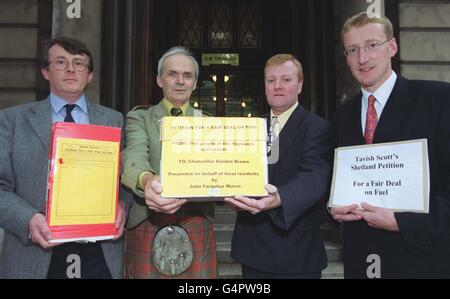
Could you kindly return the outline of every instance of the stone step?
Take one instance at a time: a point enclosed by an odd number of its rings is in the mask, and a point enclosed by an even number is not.
[[[231,241],[234,229],[234,220],[233,222],[223,223],[215,223],[214,226],[216,238],[216,242],[226,242]],[[322,237],[325,241],[329,240],[335,242],[341,242],[342,238],[341,237],[340,231],[337,227],[324,223],[321,226],[321,233]]]
[[[234,223],[232,224],[214,224],[214,228],[215,232],[216,242],[229,242],[231,241],[234,229]]]
[[[322,271],[322,279],[343,279],[344,277],[344,271],[343,262],[328,262],[328,267]]]
[[[327,254],[328,262],[331,263],[338,262],[342,261],[343,257],[343,251],[341,243],[336,242],[332,241],[325,241],[325,247]],[[234,261],[230,256],[231,248],[231,242],[216,242],[216,251],[218,262],[230,263]]]
[[[238,279],[242,278],[242,268],[240,264],[236,263],[218,263],[218,278],[223,279]],[[344,277],[343,266],[343,262],[329,262],[327,268],[322,271],[321,279],[343,279]]]
[[[330,263],[337,262],[341,262],[343,259],[343,250],[342,243],[334,241],[326,240],[324,242],[327,255],[328,262]]]
[[[0,255],[1,253],[3,244],[4,234],[4,230],[0,228]]]
[[[217,224],[234,224],[236,220],[237,215],[236,211],[225,205],[217,205],[215,209],[215,214],[214,223]]]
[[[219,263],[218,266],[218,278],[223,279],[238,279],[242,278],[242,269],[240,264],[236,263]]]
[[[218,262],[222,262],[229,263],[235,261],[230,257],[231,247],[231,242],[216,242],[216,253]]]

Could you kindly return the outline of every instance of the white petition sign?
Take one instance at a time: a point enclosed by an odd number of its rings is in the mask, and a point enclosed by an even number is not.
[[[335,153],[333,177],[329,207],[338,207],[359,204],[363,201],[375,206],[384,207],[396,211],[405,211],[421,213],[429,213],[429,172],[427,142],[426,138],[407,141],[336,148]]]

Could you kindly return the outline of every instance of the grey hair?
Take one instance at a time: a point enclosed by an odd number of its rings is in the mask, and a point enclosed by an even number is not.
[[[158,62],[158,76],[162,77],[164,63],[167,58],[173,55],[181,54],[191,58],[191,59],[195,66],[195,79],[198,80],[199,72],[199,65],[194,56],[192,52],[188,49],[184,47],[178,46],[176,46],[171,48],[166,52],[165,52]]]

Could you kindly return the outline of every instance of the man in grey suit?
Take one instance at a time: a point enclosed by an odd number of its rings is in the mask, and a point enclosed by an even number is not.
[[[1,258],[0,278],[121,278],[123,273],[123,233],[128,203],[131,202],[124,191],[120,191],[120,201],[116,225],[118,233],[113,240],[87,244],[75,243],[54,244],[49,242],[51,235],[44,213],[46,201],[48,161],[51,127],[53,122],[62,121],[117,127],[122,127],[123,119],[121,114],[110,109],[88,102],[83,92],[93,77],[93,58],[84,44],[76,40],[65,38],[56,38],[44,47],[41,72],[45,79],[49,81],[51,94],[46,100],[22,105],[0,111],[0,226],[6,231]],[[79,257],[80,269],[70,275],[74,260],[69,257],[74,254]]]

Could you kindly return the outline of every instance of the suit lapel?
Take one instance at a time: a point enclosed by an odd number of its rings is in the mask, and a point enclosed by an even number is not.
[[[279,151],[278,162],[273,164],[269,164],[269,179],[270,181],[275,173],[276,173],[281,160],[285,157],[287,152],[291,145],[297,138],[297,133],[299,133],[299,128],[308,115],[310,113],[300,105],[298,106],[291,115],[272,146],[272,148],[276,148],[278,145]]]
[[[155,105],[154,113],[154,117],[152,117],[152,120],[154,124],[158,129],[158,134],[160,133],[160,129],[162,117],[169,116],[164,105],[162,99],[156,107]]]
[[[27,116],[32,128],[39,137],[46,149],[49,150],[50,142],[50,137],[52,124],[51,109],[49,100],[48,98],[40,102],[37,102],[29,112]]]
[[[364,144],[365,142],[361,124],[361,117],[362,93],[360,92],[355,98],[351,100],[351,107],[350,112],[347,119],[346,131],[346,135],[349,141],[344,143],[353,145]]]
[[[186,112],[186,116],[194,116],[194,112],[195,112],[194,108],[190,105],[188,105]]]
[[[110,119],[109,119],[103,115],[102,111],[100,110],[96,104],[91,104],[88,100],[87,102],[89,118],[89,123],[94,125],[111,126]]]
[[[299,128],[307,116],[309,112],[304,109],[301,105],[298,105],[289,118],[279,135],[280,151],[280,159],[281,159],[294,141],[297,137],[292,133],[297,133]]]
[[[410,102],[411,99],[408,94],[409,82],[404,78],[399,76],[390,95],[385,107],[378,122],[374,136],[374,142],[386,142],[390,140],[395,140],[396,132],[401,131],[402,124],[404,124],[405,120],[408,116],[408,112],[406,108]]]

